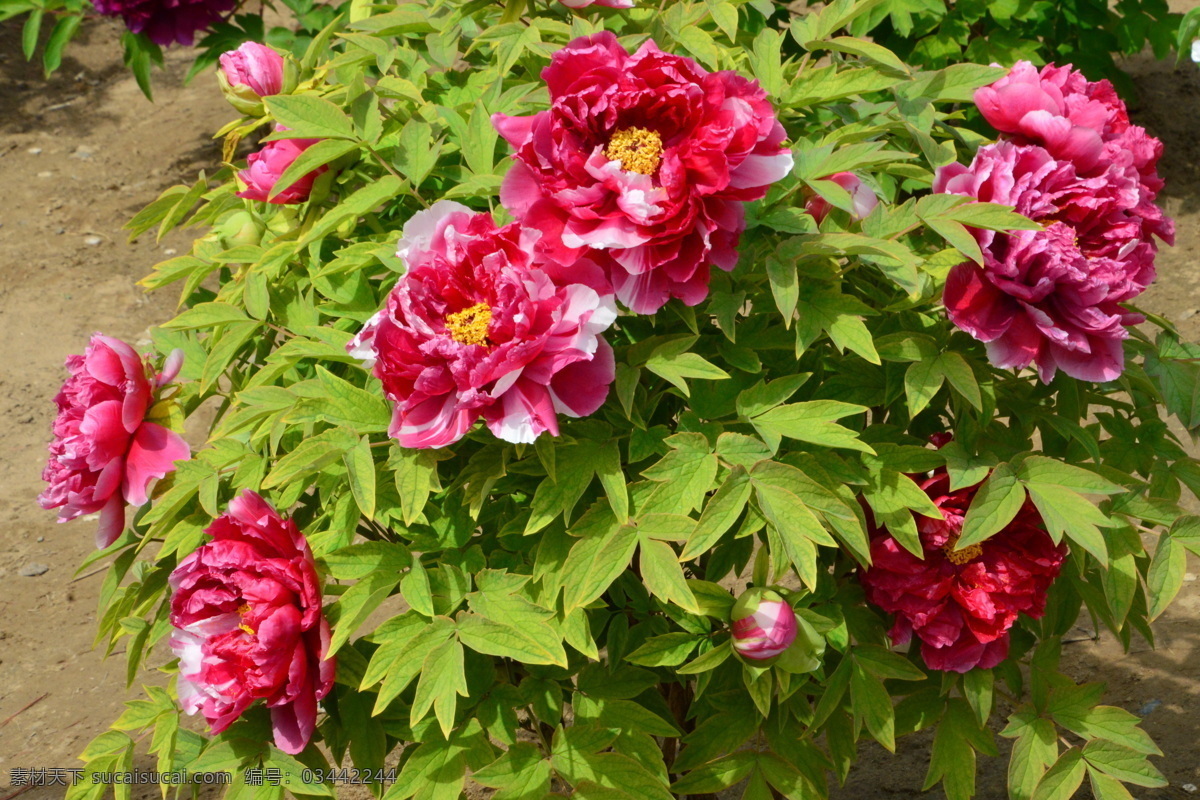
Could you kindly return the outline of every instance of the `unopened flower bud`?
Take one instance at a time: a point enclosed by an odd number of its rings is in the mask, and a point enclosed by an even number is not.
[[[773,658],[784,652],[797,637],[797,618],[791,606],[776,592],[763,588],[750,588],[735,603],[731,614],[732,622],[733,647],[744,658],[759,661]]]
[[[869,215],[879,202],[873,191],[854,174],[849,172],[842,172],[827,176],[824,180],[832,181],[845,190],[851,195],[853,209],[851,213],[851,218],[858,221]],[[805,205],[805,209],[819,225],[832,209],[832,205],[822,197],[815,195],[808,199]]]

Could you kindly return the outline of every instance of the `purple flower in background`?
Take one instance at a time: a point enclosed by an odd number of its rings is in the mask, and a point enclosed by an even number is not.
[[[121,16],[130,32],[146,35],[155,44],[166,45],[177,43],[190,46],[194,40],[196,32],[205,30],[222,19],[223,15],[233,10],[237,5],[236,0],[94,0],[94,6],[101,15]]]

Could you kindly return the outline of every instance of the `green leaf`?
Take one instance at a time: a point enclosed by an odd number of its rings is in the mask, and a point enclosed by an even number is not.
[[[910,416],[915,416],[925,409],[943,385],[946,376],[938,367],[938,356],[911,364],[905,372],[904,385],[908,408]]]
[[[303,247],[323,238],[347,220],[357,218],[404,191],[404,183],[393,175],[386,175],[371,182],[346,197],[331,210],[325,213],[308,232],[303,235],[298,244]]]
[[[333,632],[328,651],[330,655],[335,654],[372,612],[387,598],[400,579],[400,575],[384,571],[371,573],[365,578],[352,585],[331,607],[330,616]]]
[[[221,302],[200,303],[185,311],[160,327],[172,330],[188,330],[210,328],[218,325],[236,322],[246,322],[250,320],[242,310]]]
[[[567,656],[562,644],[562,639],[551,626],[543,622],[523,621],[512,625],[474,615],[461,615],[458,620],[458,632],[460,640],[473,650],[484,654],[514,659],[522,663],[567,666]]]
[[[709,551],[732,526],[740,516],[750,496],[752,485],[744,467],[737,465],[731,471],[722,485],[706,504],[698,522],[688,539],[679,557],[680,561],[688,561]]]
[[[1085,773],[1085,767],[1080,749],[1072,747],[1061,755],[1039,782],[1031,800],[1069,800],[1081,784]]]
[[[1008,464],[1000,464],[992,473],[973,498],[963,523],[962,534],[954,549],[961,550],[969,546],[986,540],[1009,524],[1023,506],[1026,496],[1025,489]]]
[[[464,667],[464,655],[462,646],[458,641],[451,639],[438,646],[425,658],[410,714],[410,725],[414,726],[424,718],[432,707],[443,735],[448,739],[453,729],[458,696],[469,696]]]
[[[388,465],[394,472],[396,488],[399,498],[404,524],[411,525],[420,517],[430,494],[437,486],[437,469],[438,457],[433,451],[404,449],[393,445],[389,458]]]
[[[541,800],[550,789],[551,770],[549,760],[545,758],[536,746],[527,742],[518,742],[510,747],[502,756],[482,769],[473,772],[471,779],[483,786],[500,790],[492,796],[492,800]]]
[[[419,559],[414,559],[410,570],[400,582],[401,593],[405,601],[416,611],[428,617],[434,616],[436,612],[433,603],[432,592],[427,572],[424,566]]]
[[[364,435],[354,447],[342,455],[347,470],[351,491],[362,515],[369,519],[374,518],[376,503],[376,471],[369,436]]]
[[[679,795],[691,795],[716,794],[737,784],[746,778],[754,767],[757,755],[749,750],[742,750],[727,755],[693,770],[671,786],[671,790]]]
[[[44,74],[48,77],[61,66],[63,51],[68,42],[72,39],[81,24],[83,16],[75,14],[68,14],[59,17],[48,39],[43,54],[43,62]],[[41,13],[39,9],[36,13]]]
[[[864,722],[871,735],[890,752],[895,752],[895,717],[891,699],[882,682],[868,673],[857,661],[851,668],[850,679],[851,704],[855,718]]]
[[[749,56],[751,70],[765,91],[775,99],[782,94],[784,86],[781,51],[782,41],[779,33],[770,27],[764,27],[755,37]]]
[[[1064,533],[1073,543],[1084,548],[1096,558],[1102,566],[1107,565],[1108,557],[1107,546],[1103,535],[1096,526],[1112,526],[1112,522],[1090,501],[1073,491],[1055,485],[1025,483],[1030,498],[1036,506],[1049,533],[1055,541],[1059,541]]]
[[[1135,800],[1130,793],[1120,781],[1103,773],[1089,765],[1087,770],[1091,787],[1096,800]]]
[[[44,10],[36,7],[28,16],[23,26],[22,33],[22,50],[26,60],[31,60],[35,52],[41,28]]]
[[[1158,544],[1146,575],[1146,585],[1149,591],[1149,605],[1148,616],[1150,620],[1154,620],[1163,613],[1180,590],[1183,584],[1187,558],[1185,548],[1168,534],[1160,535]]]
[[[278,94],[264,98],[267,109],[278,122],[288,128],[287,138],[356,139],[351,119],[338,107],[327,100],[311,95],[294,95]]]
[[[616,521],[606,533],[589,536],[580,540],[573,545],[562,570],[564,587],[563,604],[564,613],[569,613],[576,608],[587,605],[597,599],[628,566],[639,541],[637,530],[630,525],[616,525]]]
[[[1030,800],[1047,768],[1058,758],[1058,745],[1056,732],[1053,722],[1047,719],[1039,718],[1026,725],[1014,744],[1008,767],[1008,783],[1010,800]]]
[[[686,580],[675,552],[668,543],[642,536],[640,548],[640,563],[642,579],[648,591],[665,603],[676,605],[692,613],[699,614],[700,610]]]
[[[556,449],[555,477],[541,482],[533,497],[530,517],[524,529],[526,535],[538,532],[561,514],[567,519],[577,502],[591,483],[597,468],[597,448],[594,443],[582,442],[572,446],[561,446]]]
[[[272,186],[269,197],[273,198],[313,171],[355,150],[360,146],[357,142],[334,139],[325,139],[316,143],[302,151],[298,157],[287,167]]]
[[[733,651],[730,641],[726,640],[712,649],[705,652],[685,665],[675,671],[682,675],[703,673],[714,669],[719,666],[730,657]]]
[[[703,637],[695,634],[680,632],[673,632],[650,638],[634,651],[626,656],[625,660],[635,664],[652,667],[661,666],[673,667],[682,664],[695,649]]]
[[[617,440],[609,440],[598,449],[598,459],[596,463],[596,471],[617,521],[623,524],[629,520],[629,499],[626,477],[623,470],[619,446]]]
[[[1166,786],[1168,782],[1159,771],[1147,759],[1146,755],[1116,743],[1101,739],[1094,739],[1086,744],[1082,751],[1083,758],[1088,764],[1118,780],[1140,786],[1154,788]]]
[[[966,701],[960,698],[954,698],[949,703],[935,735],[930,765],[923,787],[926,791],[940,779],[948,800],[968,800],[975,793],[976,751],[995,756],[996,752],[989,730],[978,726],[974,713]]]
[[[1021,461],[1017,474],[1026,483],[1046,484],[1063,487],[1084,494],[1103,494],[1110,495],[1124,492],[1125,488],[1106,479],[1088,469],[1038,455],[1029,455]]]
[[[690,378],[694,379],[717,380],[729,379],[729,374],[697,354],[688,352],[673,354],[654,354],[645,363],[645,368],[673,384],[686,396],[691,396],[685,379]]]
[[[359,445],[359,439],[353,432],[343,428],[334,428],[302,441],[295,449],[278,460],[261,485],[264,490],[285,485],[301,478],[320,471],[325,467],[341,459],[344,453]]]
[[[875,452],[870,446],[860,440],[853,430],[836,424],[836,420],[866,412],[867,407],[830,400],[818,400],[778,406],[750,419],[751,423],[772,449],[778,449],[781,436],[826,447],[850,449],[868,453]]]
[[[327,554],[321,558],[333,577],[339,580],[360,580],[375,572],[385,572],[399,574],[412,564],[412,558],[405,546],[394,542],[372,542],[359,543],[344,547]]]

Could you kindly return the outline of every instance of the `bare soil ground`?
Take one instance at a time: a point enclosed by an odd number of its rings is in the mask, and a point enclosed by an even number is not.
[[[35,504],[53,410],[50,400],[64,379],[63,360],[98,330],[137,343],[148,327],[170,317],[176,297],[168,290],[149,297],[133,284],[155,263],[189,247],[186,230],[156,243],[150,235],[130,245],[120,226],[162,190],[218,163],[221,149],[210,137],[232,115],[209,75],[183,87],[187,53],[168,52],[166,71],[155,74],[155,104],[147,103],[121,64],[117,26],[103,21],[88,24],[58,73],[48,81],[20,56],[19,27],[0,24],[0,381],[0,673],[0,800],[15,796],[8,786],[12,769],[74,767],[83,746],[120,715],[123,701],[140,695],[138,687],[126,689],[122,654],[108,658],[92,648],[100,575],[73,574],[94,546],[88,522],[61,527]],[[1134,790],[1138,800],[1191,797],[1200,779],[1200,565],[1193,559],[1181,597],[1156,624],[1157,650],[1139,641],[1127,655],[1106,633],[1093,641],[1086,625],[1065,652],[1064,667],[1075,679],[1107,681],[1106,701],[1137,713],[1166,754],[1157,762],[1172,784],[1163,790]],[[1142,297],[1144,307],[1175,320],[1192,341],[1200,337],[1200,69],[1187,61],[1179,68],[1143,57],[1129,62],[1142,96],[1132,116],[1165,142],[1166,206],[1177,222],[1178,244],[1159,255],[1159,281]],[[918,796],[927,763],[927,738],[903,742],[896,757],[867,748],[847,787],[836,794],[841,800]],[[979,798],[1003,799],[1005,759],[989,759],[979,766]],[[62,787],[23,792],[23,800],[61,798]],[[38,576],[21,575],[35,564],[48,568]],[[1175,0],[1176,11],[1195,3]],[[157,797],[155,788],[134,797]]]

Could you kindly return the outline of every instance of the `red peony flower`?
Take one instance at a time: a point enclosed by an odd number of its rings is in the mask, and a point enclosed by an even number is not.
[[[691,59],[664,53],[650,40],[630,56],[610,32],[577,39],[555,55],[544,73],[552,108],[529,117],[493,116],[495,127],[515,149],[515,161],[501,188],[502,203],[524,224],[542,231],[539,252],[565,267],[589,252],[604,266],[618,298],[636,313],[653,313],[673,296],[692,306],[706,298],[711,264],[731,271],[737,263],[737,243],[745,222],[742,202],[762,198],[770,184],[789,174],[793,157],[783,145],[784,132],[764,91],[757,84],[729,71],[709,73]]]
[[[557,414],[578,418],[593,413],[603,404],[616,371],[612,348],[599,336],[617,317],[613,297],[589,287],[600,280],[585,274],[599,269],[583,260],[571,267],[572,282],[556,279],[555,265],[539,265],[532,256],[539,234],[514,223],[498,229],[488,213],[474,213],[458,203],[443,201],[409,219],[397,252],[409,269],[389,295],[385,307],[370,320],[349,346],[350,352],[369,363],[395,406],[390,434],[405,448],[443,447],[458,440],[482,417],[495,435],[510,442],[531,442],[543,432],[558,433]]]
[[[207,29],[219,21],[237,5],[236,0],[94,0],[94,5],[98,13],[109,16],[121,16],[130,32],[144,34],[154,43],[165,46],[175,43],[191,46],[196,33]]]
[[[246,187],[235,194],[239,197],[281,205],[301,203],[308,199],[317,176],[329,169],[323,165],[301,177],[285,189],[271,198],[271,192],[286,169],[306,150],[321,140],[317,139],[284,139],[268,142],[258,151],[247,156],[247,168],[237,173],[238,181]],[[276,131],[288,129],[278,125]]]
[[[305,749],[316,727],[317,703],[332,689],[336,660],[327,656],[331,631],[322,611],[320,583],[308,544],[293,521],[283,519],[269,503],[249,490],[230,502],[229,509],[206,530],[213,539],[185,558],[171,574],[171,647],[180,660],[178,696],[186,713],[202,712],[214,734],[222,732],[256,700],[262,699],[271,710],[275,744],[283,751],[293,755]]]
[[[986,344],[991,362],[1002,368],[1022,368],[1035,362],[1043,381],[1050,382],[1058,368],[1075,378],[1101,382],[1116,379],[1124,367],[1123,341],[1128,335],[1125,326],[1142,320],[1119,305],[1141,293],[1155,277],[1154,258],[1158,247],[1151,236],[1158,223],[1140,214],[1137,174],[1119,166],[1090,178],[1080,177],[1071,163],[1055,159],[1042,147],[1000,142],[981,148],[969,168],[955,163],[939,169],[933,190],[968,196],[982,201],[1014,206],[1018,212],[1046,225],[1044,230],[1008,233],[974,230],[986,260],[982,267],[967,261],[950,271],[943,300],[952,323]]]
[[[890,636],[895,644],[905,644],[914,632],[921,641],[921,655],[930,669],[965,672],[975,667],[992,668],[1004,660],[1008,651],[1008,631],[1022,612],[1035,619],[1043,614],[1048,587],[1058,575],[1067,552],[1065,544],[1055,545],[1044,529],[1037,510],[1028,500],[1008,526],[985,541],[954,553],[968,507],[979,485],[949,492],[949,476],[943,468],[919,483],[942,513],[944,521],[915,516],[925,559],[912,555],[884,529],[871,527],[871,567],[860,572],[868,601],[896,617]]]
[[[71,374],[54,400],[58,410],[49,447],[51,456],[42,476],[49,485],[37,498],[44,509],[61,508],[60,523],[88,513],[101,513],[95,540],[98,548],[104,549],[119,537],[125,526],[125,504],[145,505],[150,482],[175,470],[174,462],[190,457],[190,448],[180,435],[146,418],[153,404],[156,391],[174,378],[182,363],[182,351],[174,351],[159,375],[125,342],[96,333],[83,354],[67,356],[66,365]]]

